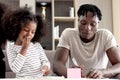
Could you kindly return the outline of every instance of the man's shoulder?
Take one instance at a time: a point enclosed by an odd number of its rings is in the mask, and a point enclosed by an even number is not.
[[[76,28],[65,28],[66,31],[76,31],[78,29]]]
[[[110,30],[106,29],[98,29],[97,33],[104,34],[112,34]]]
[[[107,29],[99,29],[97,32],[97,34],[104,36],[112,36],[113,35],[112,32]]]
[[[68,36],[70,35],[73,36],[77,34],[79,33],[77,32],[79,32],[77,28],[66,28],[63,32],[62,34]]]
[[[65,32],[70,33],[78,32],[78,29],[76,28],[67,28],[63,31]]]

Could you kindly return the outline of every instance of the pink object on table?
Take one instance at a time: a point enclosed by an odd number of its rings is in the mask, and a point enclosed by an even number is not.
[[[67,71],[67,78],[81,78],[81,68],[68,68]]]

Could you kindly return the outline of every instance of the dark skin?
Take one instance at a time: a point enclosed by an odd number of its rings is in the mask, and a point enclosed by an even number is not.
[[[53,68],[54,66],[53,70],[57,73],[58,73],[59,77],[60,76],[64,75],[62,76],[67,77],[67,70],[65,66],[66,63],[69,55],[69,50],[65,48],[57,48],[56,50],[56,54],[54,60],[55,61],[54,64]],[[62,54],[63,55],[60,54],[61,52]],[[58,68],[59,68],[59,69],[58,70]]]
[[[67,77],[67,67],[66,69],[65,64],[68,58],[69,54],[69,50],[65,48],[60,47],[56,49],[56,53],[54,63],[54,71],[60,76],[64,75],[62,76]],[[118,51],[119,51],[117,47],[113,47],[111,48],[106,51],[107,53],[107,55],[112,65],[115,65],[111,67],[108,69],[114,73],[115,74],[109,74],[109,71],[108,74],[103,75],[106,77],[111,77],[115,75],[117,73],[119,73],[120,69],[119,67],[118,69],[119,66],[120,67],[120,57],[119,59],[120,55],[118,55]],[[90,71],[87,76],[88,77],[92,78],[93,77],[91,71]],[[117,69],[116,68],[117,66]]]
[[[109,78],[114,76],[119,73],[120,73],[120,52],[119,47],[115,46],[113,47],[112,47],[106,50],[106,53],[110,62],[111,62],[112,66],[108,68],[104,69],[94,69],[90,70],[88,74],[86,75],[84,75],[84,77],[89,78],[101,78],[105,77]],[[79,17],[78,23],[79,29],[81,33],[80,38],[83,42],[87,43],[93,40],[95,35],[95,31],[96,32],[99,21],[97,17],[98,16],[91,16],[94,15],[90,12],[88,12],[87,16],[83,16]],[[67,77],[67,69],[65,65],[68,59],[69,53],[70,52],[69,49],[62,47],[57,47],[56,52],[56,56],[55,54],[53,69],[54,71],[57,75]],[[81,67],[82,64],[78,66],[76,64],[76,67]],[[86,27],[83,27],[84,26]]]

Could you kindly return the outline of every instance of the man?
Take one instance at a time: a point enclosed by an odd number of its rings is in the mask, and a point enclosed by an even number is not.
[[[82,68],[82,77],[93,78],[109,78],[114,76],[119,73],[120,73],[120,51],[118,47],[115,39],[111,32],[107,30],[103,29],[98,29],[99,22],[101,21],[102,17],[101,11],[100,10],[97,6],[90,4],[85,4],[81,6],[80,7],[77,13],[78,15],[78,29],[73,29],[69,28],[64,30],[60,38],[56,51],[56,53],[54,61],[53,69],[56,74],[60,76],[62,75],[66,77],[67,77],[67,69],[65,65],[67,61],[69,56],[72,62],[72,66],[70,67],[77,67]],[[112,66],[107,68],[108,60],[111,62]]]

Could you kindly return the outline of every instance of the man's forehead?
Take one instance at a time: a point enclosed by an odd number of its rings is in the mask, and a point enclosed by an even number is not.
[[[78,18],[81,20],[88,20],[99,21],[98,17],[96,16],[98,15],[93,15],[95,16],[88,14],[90,15],[82,15]]]

